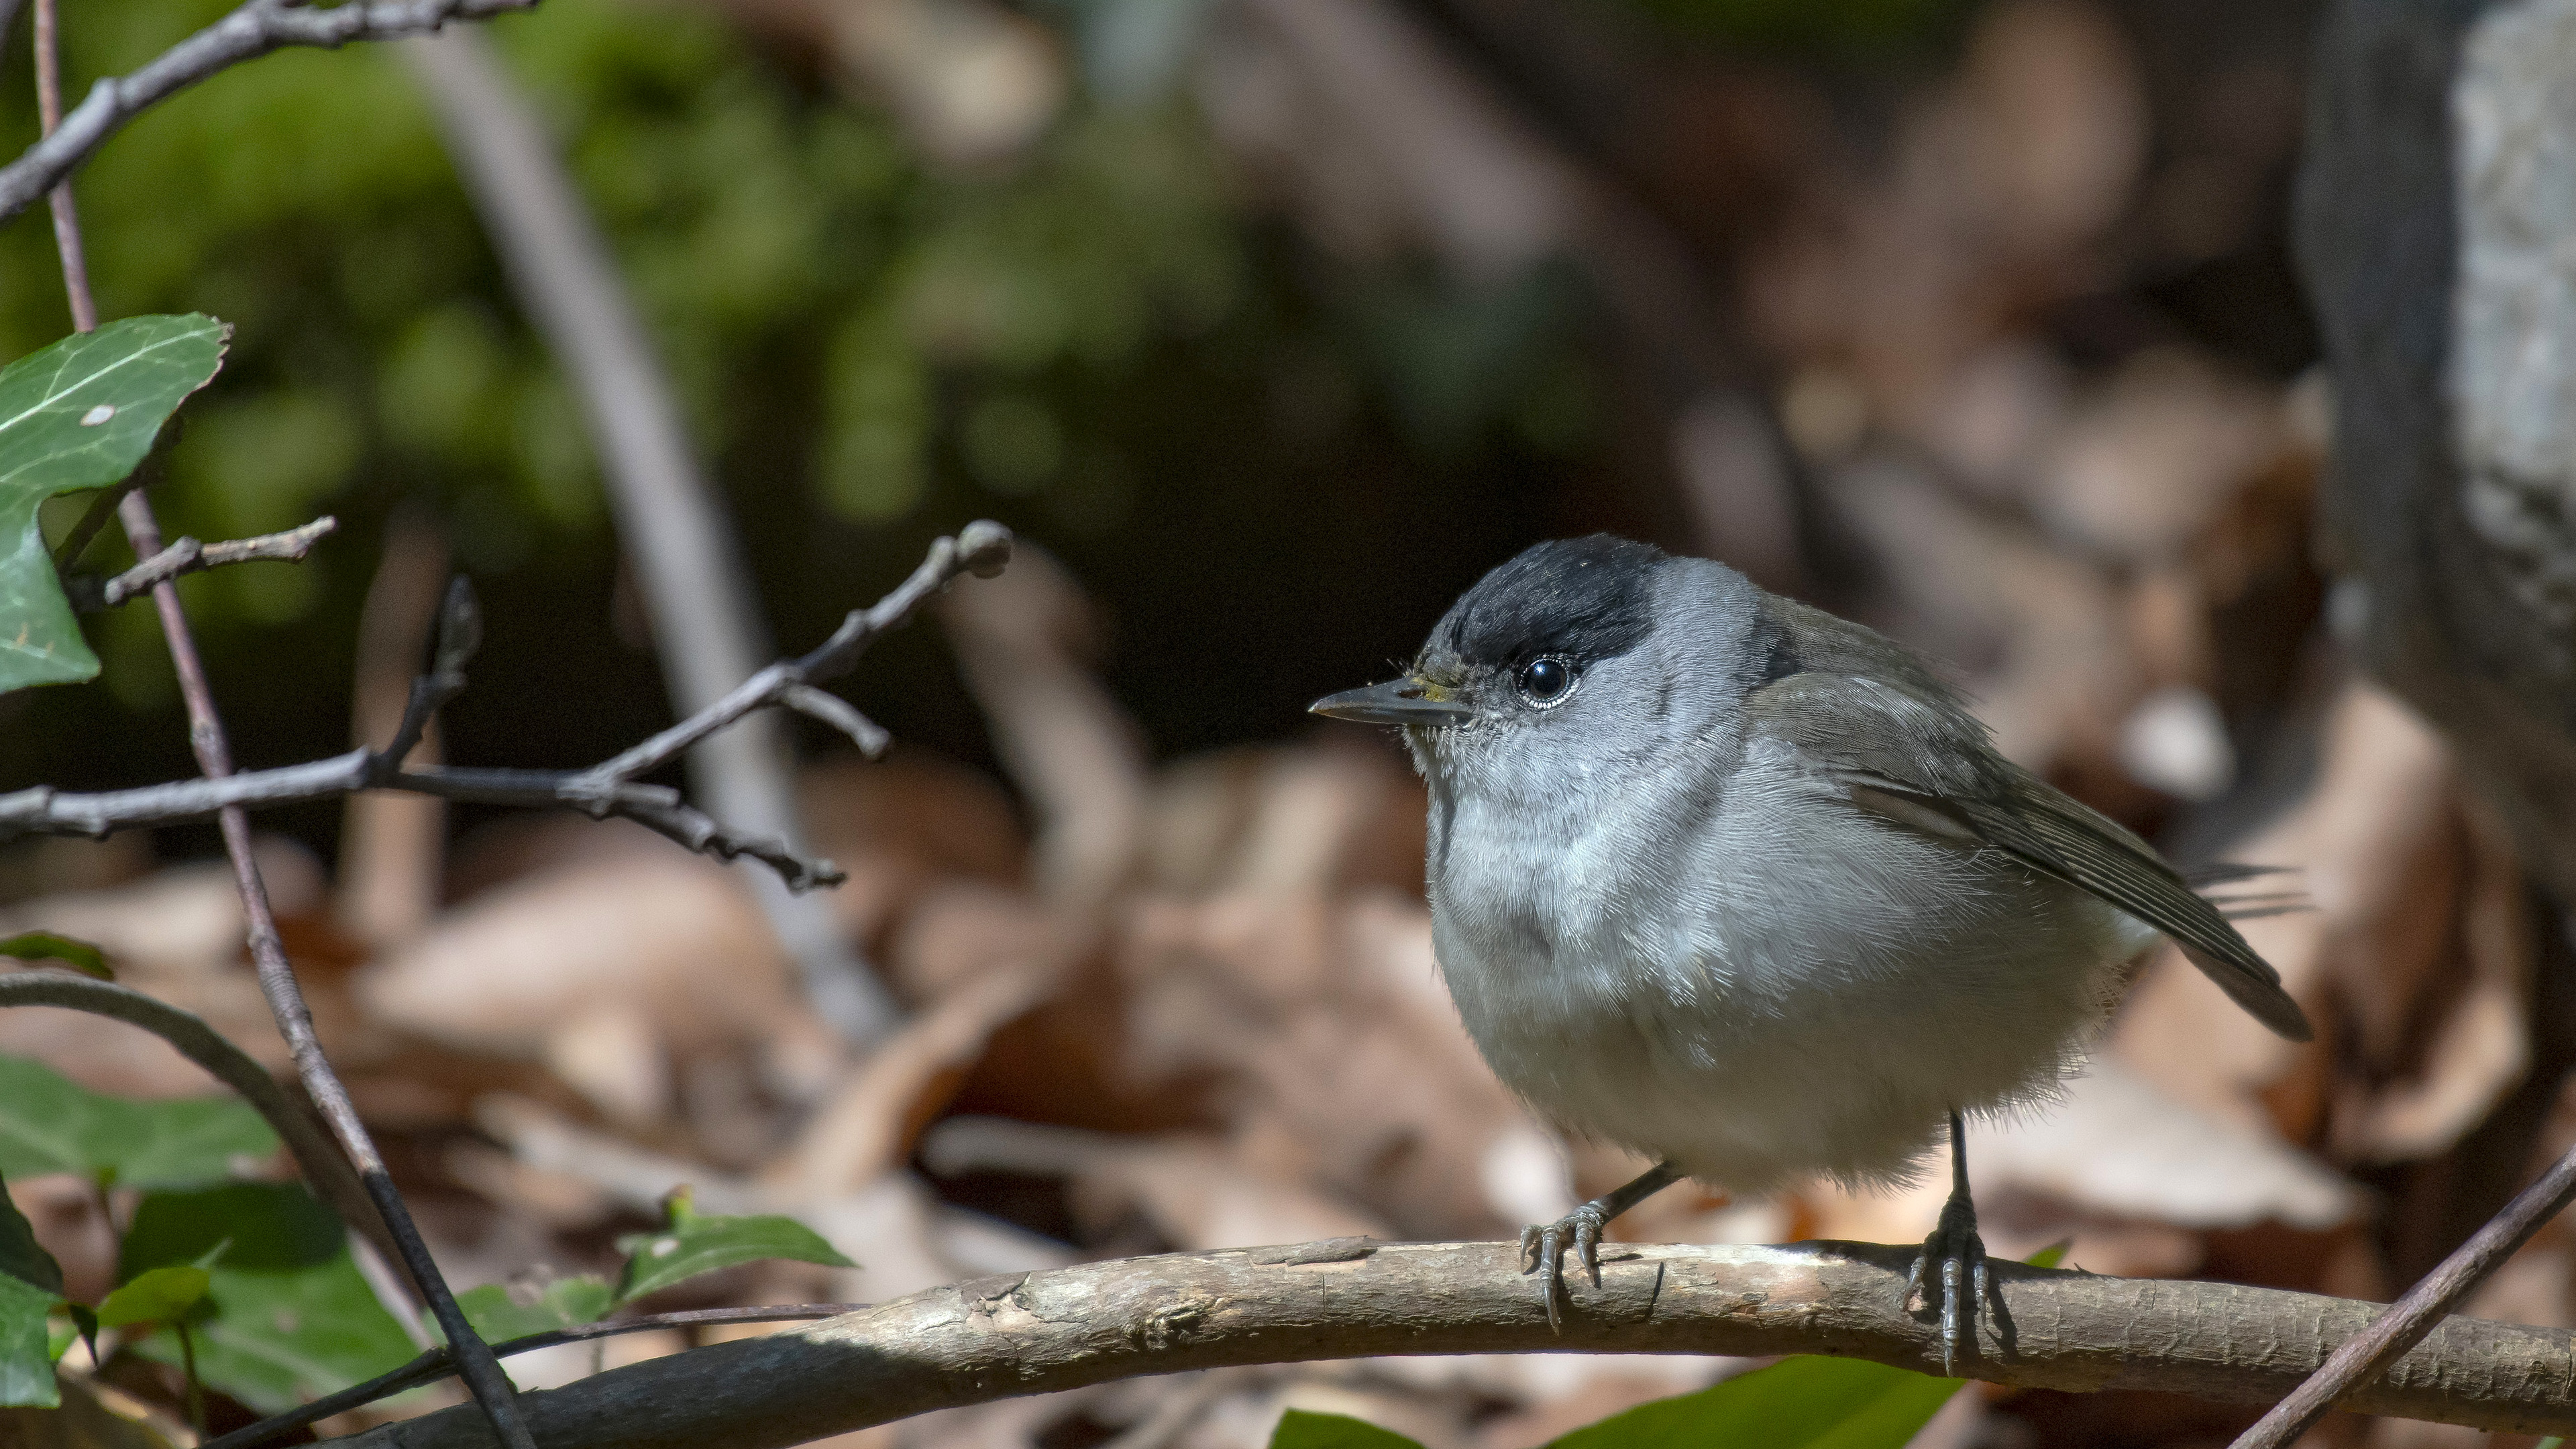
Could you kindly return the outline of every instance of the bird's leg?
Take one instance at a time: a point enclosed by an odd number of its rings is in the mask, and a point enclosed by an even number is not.
[[[1986,1250],[1978,1234],[1964,1162],[1964,1129],[1961,1115],[1955,1108],[1949,1115],[1953,1186],[1935,1227],[1914,1263],[1899,1308],[1919,1297],[1926,1308],[1939,1303],[1944,1373],[1953,1376],[1963,1348],[1974,1348],[1977,1309],[1993,1292]]]
[[[1584,1204],[1551,1225],[1524,1227],[1520,1240],[1522,1273],[1542,1272],[1541,1294],[1552,1329],[1560,1329],[1565,1293],[1561,1261],[1569,1240],[1593,1287],[1601,1286],[1597,1245],[1605,1224],[1686,1175],[1672,1163],[1665,1161],[1620,1188]]]

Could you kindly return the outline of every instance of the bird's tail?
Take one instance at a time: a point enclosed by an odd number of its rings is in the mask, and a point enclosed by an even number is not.
[[[2294,885],[2272,890],[2232,890],[2237,886],[2278,877],[2296,877],[2302,873],[2295,867],[2257,865],[2218,861],[2181,872],[2186,883],[2231,921],[2254,920],[2315,909],[2314,904],[2304,889]]]

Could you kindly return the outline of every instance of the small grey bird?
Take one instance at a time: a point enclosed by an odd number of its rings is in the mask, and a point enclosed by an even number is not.
[[[1500,1079],[1546,1119],[1658,1161],[1653,1171],[1521,1239],[1554,1323],[1562,1310],[1566,1246],[1598,1287],[1598,1238],[1608,1220],[1685,1176],[1748,1195],[1819,1177],[1859,1186],[1906,1181],[1947,1122],[1953,1191],[1914,1265],[1904,1300],[1939,1312],[1946,1366],[1974,1341],[1974,1314],[1992,1291],[1964,1171],[1961,1113],[1995,1112],[2048,1094],[2110,1008],[2123,968],[2163,935],[2267,1028],[2304,1042],[2312,1029],[2273,971],[2216,909],[2139,838],[2000,756],[1961,699],[1912,651],[1866,628],[1762,590],[1726,566],[1600,535],[1536,545],[1484,576],[1440,620],[1404,678],[1318,700],[1315,713],[1400,726],[1430,793],[1427,871],[1436,956],[1465,1026]]]

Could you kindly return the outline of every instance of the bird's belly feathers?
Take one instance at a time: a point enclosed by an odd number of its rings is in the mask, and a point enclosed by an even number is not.
[[[1694,1176],[1746,1193],[1821,1174],[1861,1183],[1905,1177],[1951,1108],[1990,1109],[2045,1092],[2103,1012],[2116,966],[2151,943],[2152,932],[2090,896],[2011,863],[1811,798],[1797,811],[1767,810],[1772,839],[1738,839],[1719,822],[1662,841],[1516,840],[1489,822],[1458,821],[1433,882],[1435,940],[1442,969],[1468,1029],[1500,1078],[1540,1112],[1573,1130],[1679,1163]],[[1532,891],[1529,859],[1555,860]]]

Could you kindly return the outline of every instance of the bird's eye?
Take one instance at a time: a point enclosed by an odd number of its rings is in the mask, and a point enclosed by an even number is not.
[[[1546,708],[1561,702],[1571,693],[1576,677],[1570,663],[1558,657],[1548,656],[1530,661],[1520,669],[1515,682],[1519,693],[1526,702],[1535,707]]]

